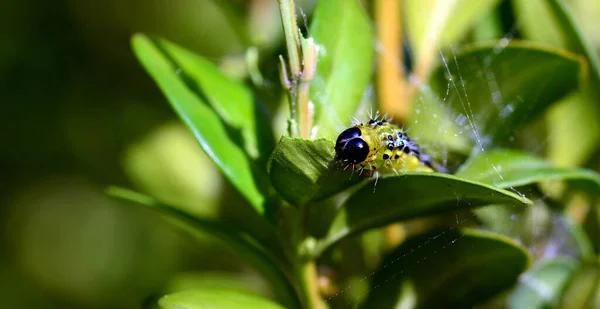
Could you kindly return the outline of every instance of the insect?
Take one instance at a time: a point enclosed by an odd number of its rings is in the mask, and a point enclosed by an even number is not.
[[[381,173],[393,172],[397,174],[401,171],[447,172],[445,168],[433,162],[432,158],[412,139],[408,136],[406,132],[383,117],[380,119],[378,114],[365,124],[355,120],[353,126],[341,132],[337,139],[335,147],[336,159],[340,162],[353,169],[362,172],[366,170],[371,175],[377,176]]]

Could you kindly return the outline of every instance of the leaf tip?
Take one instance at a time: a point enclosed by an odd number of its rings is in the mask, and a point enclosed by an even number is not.
[[[521,200],[523,204],[528,205],[533,205],[534,203],[533,201],[524,196],[521,196]]]
[[[146,34],[139,32],[135,32],[131,37],[130,41],[130,45],[134,52],[136,52],[141,48],[143,44],[147,43],[150,39],[150,37]]]

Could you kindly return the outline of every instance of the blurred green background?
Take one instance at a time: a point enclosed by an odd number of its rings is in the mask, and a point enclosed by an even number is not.
[[[231,221],[252,219],[253,213],[230,216],[229,206],[241,202],[241,198],[221,177],[187,130],[180,124],[168,103],[133,55],[129,41],[133,33],[142,32],[163,37],[188,48],[214,61],[233,76],[245,77],[244,53],[247,46],[258,46],[261,57],[279,52],[282,36],[276,1],[142,0],[79,1],[73,0],[37,1],[33,0],[5,0],[0,2],[0,25],[3,35],[0,41],[0,92],[2,99],[0,114],[0,172],[3,183],[0,201],[0,308],[140,308],[145,301],[150,306],[155,303],[152,297],[183,284],[220,284],[209,277],[216,272],[229,272],[233,281],[222,283],[230,286],[236,282],[253,282],[242,286],[268,296],[259,278],[245,267],[237,256],[209,237],[199,246],[153,213],[133,207],[121,207],[123,202],[107,197],[103,191],[108,185],[117,185],[142,191],[209,216],[231,217]],[[315,1],[297,1],[308,13]],[[270,87],[279,88],[276,80]]]
[[[234,207],[245,201],[222,177],[178,119],[160,91],[133,55],[130,46],[131,34],[141,32],[162,37],[187,48],[215,62],[233,78],[248,78],[244,52],[253,45],[258,48],[265,85],[259,92],[272,105],[282,97],[274,57],[284,52],[281,26],[276,0],[54,0],[2,0],[0,4],[0,89],[2,101],[0,109],[0,173],[2,181],[0,200],[0,308],[153,308],[157,297],[183,286],[220,285],[253,291],[268,297],[272,296],[261,279],[244,264],[241,258],[207,235],[200,235],[204,240],[200,245],[188,235],[175,229],[155,214],[141,208],[123,206],[124,202],[105,196],[104,189],[111,184],[141,191],[205,216],[219,217],[251,229],[257,215],[248,207]],[[573,0],[575,12],[596,47],[600,45],[596,16],[598,1]],[[302,28],[317,0],[296,0]],[[269,106],[275,113],[280,106]]]

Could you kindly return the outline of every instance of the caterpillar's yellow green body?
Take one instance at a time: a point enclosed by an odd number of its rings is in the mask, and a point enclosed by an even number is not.
[[[435,167],[431,157],[420,148],[413,139],[409,138],[405,132],[397,126],[384,119],[376,118],[369,120],[366,124],[358,123],[342,132],[338,137],[335,148],[337,160],[356,170],[367,171],[371,173],[385,172],[416,171],[432,172],[436,171],[445,172],[444,168],[440,166]]]

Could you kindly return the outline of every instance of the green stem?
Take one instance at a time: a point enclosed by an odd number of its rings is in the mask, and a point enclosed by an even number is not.
[[[299,136],[306,139],[310,137],[311,129],[313,124],[314,112],[309,97],[310,83],[315,74],[318,55],[318,48],[312,38],[301,38],[297,24],[293,0],[278,0],[288,55],[287,65],[280,56],[280,71],[282,84],[288,91],[288,95],[290,106],[290,119],[288,129],[291,136]]]
[[[301,63],[300,59],[301,51],[300,43],[293,0],[278,0],[280,9],[280,13],[282,21],[288,54],[288,61],[293,80],[295,80],[299,77],[301,70]]]
[[[299,276],[301,287],[304,293],[304,303],[305,307],[313,309],[324,309],[325,307],[318,288],[318,278],[315,260],[313,258],[302,263],[299,268]]]
[[[288,91],[288,97],[290,101],[290,118],[288,129],[291,136],[298,136],[298,130],[300,137],[305,139],[310,137],[311,130],[313,123],[313,109],[309,99],[309,95],[310,83],[315,74],[319,49],[312,38],[305,39],[301,38],[296,21],[296,16],[293,0],[279,0],[279,6],[288,54],[288,63],[286,64],[280,56],[280,66],[281,82]]]
[[[287,64],[280,55],[280,70],[282,83],[288,92],[288,98],[290,106],[290,119],[288,125],[289,136],[298,137],[298,123],[300,123],[297,101],[297,87],[301,72],[301,59],[302,49],[298,35],[298,31],[293,0],[278,0],[280,10],[280,14],[283,27],[288,55],[288,59]]]
[[[282,210],[282,227],[280,235],[282,236],[286,249],[285,251],[289,261],[291,261],[292,272],[294,279],[294,286],[298,294],[302,308],[319,309],[325,309],[325,304],[321,296],[318,284],[318,273],[317,275],[315,248],[316,242],[314,238],[310,237],[308,230],[308,206],[301,207],[296,205],[286,205]]]
[[[306,308],[317,309],[325,309],[325,304],[321,296],[318,284],[318,276],[314,251],[316,243],[315,239],[311,237],[308,232],[308,208],[300,209],[301,212],[296,225],[300,241],[296,243],[296,260],[295,267],[296,275],[298,279],[299,287],[302,292],[302,299],[303,304]]]

